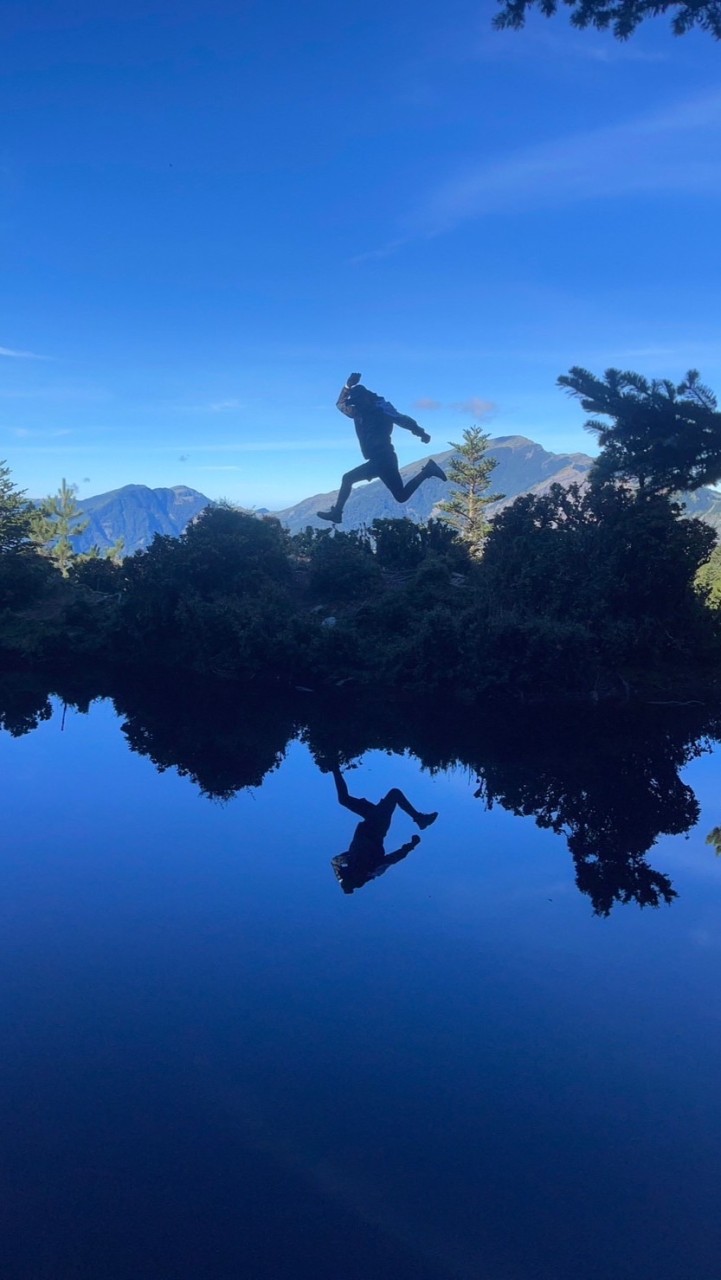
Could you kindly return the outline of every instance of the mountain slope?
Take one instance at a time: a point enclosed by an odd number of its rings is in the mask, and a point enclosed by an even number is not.
[[[89,520],[88,528],[75,540],[76,551],[85,552],[96,544],[102,552],[115,544],[119,537],[123,538],[125,556],[148,547],[156,533],[178,536],[198,513],[211,504],[211,500],[195,490],[182,485],[169,488],[151,489],[142,485],[127,485],[119,489],[78,501],[78,505]]]
[[[488,452],[498,463],[491,479],[491,491],[503,493],[503,499],[489,506],[489,515],[495,514],[523,493],[543,494],[554,482],[566,486],[585,481],[593,461],[590,456],[582,453],[558,454],[550,452],[531,440],[519,435],[491,439]],[[369,524],[376,518],[399,518],[405,516],[417,522],[427,521],[448,490],[448,485],[437,479],[431,479],[420,487],[406,505],[397,504],[379,480],[354,488],[344,512],[343,529],[355,529]],[[332,505],[338,491],[334,491],[309,498],[275,514],[293,534],[308,526],[328,528],[328,523],[317,520],[316,511]],[[721,536],[721,491],[702,487],[694,493],[679,495],[688,515],[704,519]],[[401,469],[401,474],[406,481],[421,468],[425,458]],[[454,452],[449,450],[432,456],[441,467],[446,468]]]
[[[76,540],[77,551],[86,551],[95,543],[103,552],[123,537],[125,555],[147,548],[156,533],[179,536],[195,516],[213,501],[188,486],[154,489],[141,485],[130,485],[77,502],[90,523],[86,531]],[[492,491],[504,493],[504,499],[489,508],[492,515],[524,492],[543,493],[555,482],[565,485],[584,482],[593,460],[583,453],[559,454],[550,452],[525,437],[511,436],[492,439],[489,452],[499,461],[492,478]],[[449,488],[434,478],[420,487],[406,505],[398,505],[379,480],[355,488],[346,508],[342,528],[351,529],[370,524],[374,518],[407,517],[419,523],[428,519]],[[336,492],[316,495],[275,514],[293,534],[308,526],[329,527],[317,519],[316,512],[333,504]],[[683,498],[689,515],[702,517],[721,535],[721,493],[704,487]],[[411,477],[423,464],[424,458],[400,470],[405,480]],[[433,455],[442,468],[449,463],[454,451],[449,450]]]
[[[554,481],[566,485],[585,480],[593,458],[581,453],[565,454],[551,453],[529,439],[517,435],[491,439],[488,452],[498,463],[492,477],[492,491],[504,494],[504,499],[490,508],[491,514],[524,492],[544,492]],[[431,479],[420,487],[406,504],[399,506],[379,480],[354,488],[344,512],[343,529],[352,529],[371,523],[373,519],[406,516],[418,523],[427,520],[446,493],[448,486],[438,479]],[[308,526],[328,527],[327,523],[317,519],[316,512],[333,504],[337,491],[318,495],[275,514],[293,534]],[[453,449],[431,455],[442,468],[446,468],[453,455]],[[420,469],[426,458],[400,469],[405,481]]]

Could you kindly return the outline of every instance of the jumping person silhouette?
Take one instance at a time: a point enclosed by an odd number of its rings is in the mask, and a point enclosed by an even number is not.
[[[383,873],[392,865],[402,860],[421,840],[415,833],[411,840],[392,853],[385,854],[384,843],[396,806],[406,812],[422,831],[436,821],[437,813],[419,813],[398,788],[393,788],[377,803],[350,795],[344,778],[338,766],[334,765],[331,770],[340,804],[361,817],[348,850],[332,859],[331,864],[343,891],[349,894]]]
[[[341,523],[343,508],[355,483],[380,478],[398,503],[405,503],[425,480],[435,477],[445,481],[447,477],[441,468],[431,459],[405,485],[400,474],[397,456],[391,442],[391,436],[394,424],[403,427],[427,444],[431,437],[412,418],[397,411],[392,404],[360,384],[361,374],[352,372],[340,393],[337,403],[338,409],[353,420],[361,450],[366,462],[343,476],[336,503],[329,510],[316,512],[319,518],[337,524]]]

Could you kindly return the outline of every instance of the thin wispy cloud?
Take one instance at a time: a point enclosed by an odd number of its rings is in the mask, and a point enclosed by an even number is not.
[[[348,261],[352,265],[356,265],[369,261],[380,260],[389,257],[407,242],[407,237],[399,237],[385,245],[353,255]]]
[[[49,357],[34,352],[23,350],[19,350],[0,346],[0,357],[15,359],[20,359],[43,360],[49,359]]]
[[[344,449],[348,447],[349,439],[339,436],[327,439],[303,438],[292,440],[265,440],[233,441],[208,444],[204,441],[191,445],[181,446],[182,450],[193,449],[196,454],[221,453],[290,453]],[[173,446],[157,446],[152,451],[166,452],[169,448],[177,449],[178,445]]]
[[[446,407],[456,412],[472,416],[477,419],[486,418],[495,412],[497,408],[495,403],[484,398],[472,396],[462,401],[452,403]],[[444,408],[443,403],[435,399],[427,397],[423,397],[414,401],[412,408],[424,412],[431,412],[440,410]]]
[[[409,230],[417,236],[434,236],[451,230],[463,222],[489,214],[565,206],[577,202],[664,191],[713,195],[721,194],[721,92],[715,92],[678,104],[672,109],[643,116],[611,126],[581,132],[515,152],[505,159],[480,160],[435,189],[409,220]]]
[[[19,439],[54,439],[66,437],[74,433],[71,428],[66,428],[50,430],[39,430],[21,427],[12,429],[12,434]]]
[[[668,61],[668,54],[657,49],[643,48],[640,38],[630,42],[620,42],[608,32],[585,31],[581,37],[569,30],[559,35],[541,29],[534,31],[527,27],[521,40],[513,33],[484,32],[480,40],[467,46],[462,56],[465,60],[494,62],[511,60],[536,62],[539,56],[567,64],[571,61],[594,62],[607,65],[633,62],[651,64]]]
[[[206,455],[245,453],[281,453],[288,454],[310,452],[342,451],[352,447],[352,439],[346,433],[329,439],[311,439],[209,443],[204,441],[182,444],[143,445],[143,453],[155,455],[173,453],[179,461]],[[137,455],[138,441],[136,437],[128,438],[114,443],[106,441],[90,441],[85,444],[59,444],[55,446],[33,442],[33,438],[25,437],[25,442],[15,447],[17,452],[32,452],[38,455],[62,450],[63,454],[79,453],[88,454]],[[47,433],[43,439],[48,440],[53,433]],[[58,431],[57,435],[66,434]]]
[[[471,397],[463,401],[454,403],[451,407],[456,411],[465,415],[469,415],[477,419],[487,418],[495,411],[496,407],[494,402],[478,397]]]
[[[92,386],[57,385],[43,387],[21,388],[0,388],[0,399],[27,401],[40,401],[58,404],[75,403],[101,403],[109,401],[112,397],[109,392]],[[40,359],[45,357],[36,357]]]
[[[205,414],[209,413],[220,414],[242,409],[246,406],[241,399],[234,397],[226,397],[208,401],[179,402],[175,400],[161,401],[154,402],[152,406],[154,410],[160,409],[177,413]]]

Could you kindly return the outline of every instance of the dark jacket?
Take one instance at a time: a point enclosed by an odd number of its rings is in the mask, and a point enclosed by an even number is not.
[[[403,427],[419,437],[425,435],[421,427],[411,418],[398,412],[389,402],[359,384],[351,388],[346,385],[342,388],[337,403],[337,409],[353,420],[363,457],[368,461],[393,451],[391,437],[394,424]]]

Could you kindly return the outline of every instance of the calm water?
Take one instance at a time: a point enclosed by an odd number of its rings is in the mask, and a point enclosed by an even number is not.
[[[424,767],[410,752],[368,750],[342,775],[352,795],[374,802],[396,787],[418,812],[439,814],[423,831],[398,808],[385,841],[386,855],[422,837],[403,859],[373,879],[368,830],[355,841],[355,893],[344,892],[330,859],[349,850],[362,816],[339,804],[331,766],[348,764],[321,724],[288,745],[271,715],[259,730],[227,741],[228,719],[208,706],[205,748],[191,724],[166,724],[99,701],[84,715],[53,700],[53,715],[22,736],[0,733],[5,835],[0,863],[2,1211],[2,1280],[578,1280],[703,1280],[719,1277],[721,1252],[721,860],[704,838],[721,820],[718,754],[684,760],[684,731],[588,756],[528,739],[529,761],[510,748],[446,771]],[[248,780],[257,784],[215,803],[200,788],[229,795]],[[670,901],[639,909],[649,891]],[[538,761],[551,758],[548,777],[539,783]],[[32,722],[15,711],[14,732]]]

